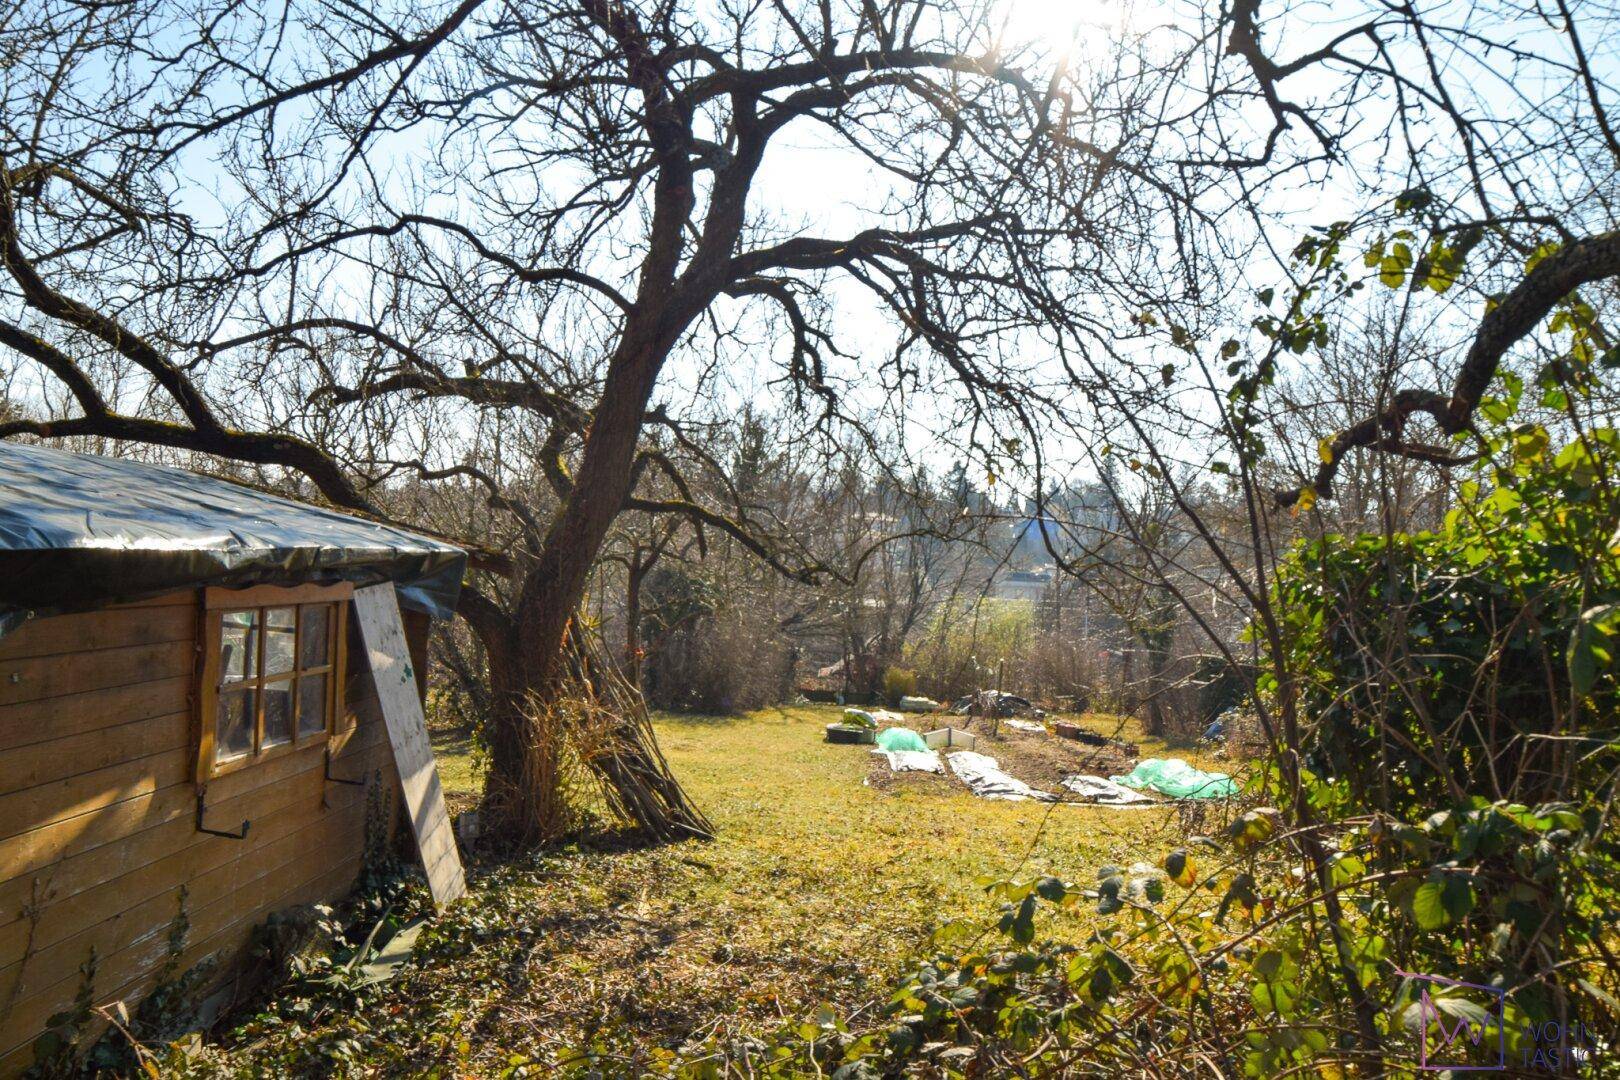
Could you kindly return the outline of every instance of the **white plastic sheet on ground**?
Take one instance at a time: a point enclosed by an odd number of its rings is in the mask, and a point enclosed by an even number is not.
[[[1047,727],[1041,722],[1022,720],[1010,717],[1003,722],[1008,726],[1017,730],[1033,733],[1047,734]]]
[[[1063,779],[1062,786],[1085,801],[1102,805],[1119,806],[1144,806],[1155,805],[1155,800],[1136,791],[1100,777],[1087,775],[1074,775]]]
[[[892,751],[874,750],[873,753],[882,755],[887,758],[891,771],[896,772],[913,771],[942,774],[944,770],[937,751]]]
[[[1059,796],[1035,789],[1001,770],[996,759],[973,751],[958,751],[948,755],[947,759],[954,773],[978,796],[990,799],[1055,801]]]

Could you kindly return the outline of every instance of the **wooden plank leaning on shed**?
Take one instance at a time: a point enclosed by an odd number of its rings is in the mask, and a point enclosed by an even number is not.
[[[417,845],[435,904],[441,907],[462,896],[467,889],[427,732],[424,712],[392,583],[354,590],[353,600]]]

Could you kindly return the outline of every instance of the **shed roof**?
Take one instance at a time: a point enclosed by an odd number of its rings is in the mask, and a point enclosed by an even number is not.
[[[0,635],[32,615],[85,609],[200,585],[231,586],[395,582],[403,605],[447,618],[455,606],[467,560],[466,552],[444,541],[170,467],[0,441]]]

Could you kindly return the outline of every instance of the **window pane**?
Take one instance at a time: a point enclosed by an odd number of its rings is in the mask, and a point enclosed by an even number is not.
[[[220,666],[222,682],[231,682],[254,678],[257,673],[257,611],[234,611],[225,613],[222,617],[221,646],[221,662]]]
[[[327,675],[321,674],[300,677],[298,691],[298,730],[301,737],[316,735],[326,731],[327,693]]]
[[[215,762],[224,762],[245,756],[253,751],[255,690],[249,688],[234,690],[226,690],[219,693],[216,723],[215,750]]]
[[[266,675],[270,675],[291,672],[294,667],[296,608],[287,607],[265,609],[265,639],[264,668]]]
[[[292,679],[273,682],[267,682],[264,687],[264,731],[262,748],[286,744],[292,741],[293,720]]]
[[[303,625],[300,642],[300,668],[324,667],[329,662],[329,627],[331,608],[327,605],[313,605],[302,608]]]

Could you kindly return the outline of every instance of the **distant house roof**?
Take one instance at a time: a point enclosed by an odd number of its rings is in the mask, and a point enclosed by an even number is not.
[[[441,618],[451,615],[468,559],[461,549],[440,540],[166,466],[11,443],[0,443],[0,635],[31,615],[77,610],[203,585],[396,582],[402,603]]]

